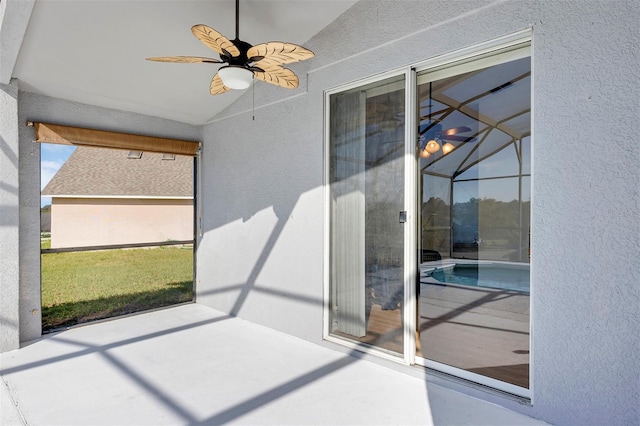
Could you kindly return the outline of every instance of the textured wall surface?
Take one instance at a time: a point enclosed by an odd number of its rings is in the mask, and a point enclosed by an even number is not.
[[[532,405],[522,405],[495,395],[459,385],[449,386],[556,424],[639,424],[640,324],[640,217],[640,161],[639,126],[640,7],[636,1],[364,1],[358,3],[306,44],[316,53],[315,59],[290,66],[301,76],[300,89],[289,91],[259,83],[255,88],[255,121],[252,117],[251,91],[202,129],[174,122],[18,92],[15,84],[0,87],[0,166],[0,266],[3,272],[0,281],[0,350],[16,347],[18,326],[15,301],[19,287],[19,333],[21,342],[40,337],[39,176],[39,147],[32,144],[33,130],[24,126],[26,119],[118,131],[142,132],[160,136],[204,140],[202,181],[203,237],[198,250],[197,301],[314,342],[322,340],[324,195],[323,188],[323,90],[401,67],[528,28],[533,30],[532,275]]]
[[[639,207],[640,158],[639,129],[639,7],[636,1],[585,1],[578,2],[526,1],[361,1],[305,45],[316,53],[315,59],[291,66],[301,78],[300,89],[290,92],[260,84],[255,87],[255,121],[249,92],[204,128],[203,189],[204,234],[198,254],[198,301],[312,341],[321,341],[323,282],[323,90],[407,65],[532,27],[533,104],[532,313],[532,405],[521,405],[487,393],[459,387],[464,391],[555,424],[638,424],[640,420],[637,402],[640,398],[639,361],[640,250]]]
[[[308,132],[308,123],[292,111],[307,111],[308,99],[304,95],[288,101],[284,111],[279,107],[256,110],[256,119],[252,122],[250,114],[242,114],[225,121],[222,125],[209,127],[205,136],[207,143],[202,170],[202,206],[204,239],[200,243],[198,261],[200,274],[196,287],[202,285],[198,301],[310,340],[318,340],[322,334],[322,188],[318,185],[322,180],[322,169],[308,159],[322,159],[322,141],[317,132]],[[322,117],[322,98],[318,115]]]
[[[637,70],[640,65],[640,4],[636,2],[591,2],[575,7],[571,4],[543,4],[534,24],[534,115],[533,206],[532,255],[534,259],[533,337],[535,402],[554,423],[613,424],[640,424],[640,317],[637,310],[640,305],[640,192],[640,145],[637,141],[640,130],[640,81]]]
[[[19,92],[18,114],[19,136],[19,255],[8,258],[6,262],[19,263],[20,313],[19,330],[21,343],[41,337],[40,258],[40,239],[39,235],[40,207],[40,153],[38,143],[31,143],[34,139],[33,129],[25,126],[26,121],[38,121],[113,131],[139,133],[154,136],[192,140],[201,140],[201,128],[168,120],[61,100],[25,92]],[[11,286],[16,286],[17,282],[11,281]]]
[[[18,280],[19,275],[18,260],[19,229],[18,166],[18,87],[16,81],[8,85],[0,85],[0,352],[17,349],[19,344],[19,331],[18,326],[19,318],[18,299],[19,295]]]

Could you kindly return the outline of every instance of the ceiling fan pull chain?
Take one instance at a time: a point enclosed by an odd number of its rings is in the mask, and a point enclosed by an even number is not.
[[[254,74],[252,78],[252,80],[254,80],[252,83],[252,120],[255,121],[255,74]]]

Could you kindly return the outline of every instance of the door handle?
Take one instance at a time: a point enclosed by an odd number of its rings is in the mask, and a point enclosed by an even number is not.
[[[400,211],[399,214],[399,223],[406,223],[406,211]]]

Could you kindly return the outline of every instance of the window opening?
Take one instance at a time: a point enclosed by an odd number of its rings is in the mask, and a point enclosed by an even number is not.
[[[193,156],[175,155],[174,161],[163,161],[163,154],[136,150],[97,148],[93,146],[41,143],[41,251],[42,327],[45,332],[68,326],[193,300],[194,219],[194,173],[195,161]]]
[[[127,157],[129,159],[140,159],[142,156],[143,152],[141,151],[129,151]]]

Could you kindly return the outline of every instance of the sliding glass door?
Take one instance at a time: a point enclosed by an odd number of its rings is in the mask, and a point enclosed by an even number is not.
[[[531,81],[530,42],[520,38],[506,44],[439,59],[388,78],[373,79],[327,93],[327,145],[326,150],[328,231],[327,278],[327,338],[390,356],[407,364],[419,364],[525,397],[529,394],[530,288],[529,255],[531,191]]]
[[[418,74],[419,131],[419,201],[420,211],[419,242],[418,331],[417,355],[425,365],[517,393],[529,388],[529,369],[530,289],[529,279],[531,106],[530,91],[531,66],[527,47],[492,54],[443,69],[427,70]]]
[[[405,79],[403,75],[330,95],[329,134],[330,262],[330,333],[397,354],[403,353],[403,337],[402,316],[404,300],[404,229],[400,212],[404,211],[405,95]]]

